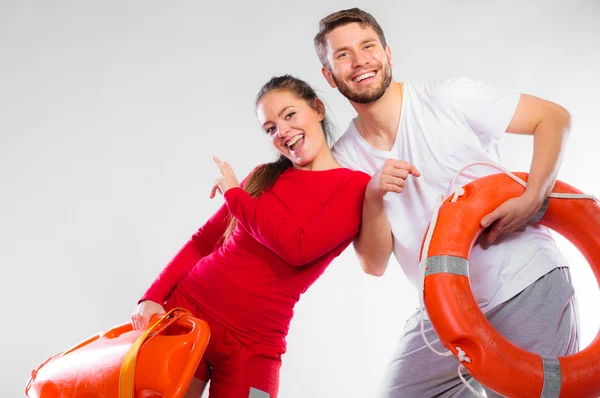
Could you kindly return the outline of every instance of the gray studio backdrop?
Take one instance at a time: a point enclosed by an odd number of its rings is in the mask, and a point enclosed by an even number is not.
[[[600,195],[597,159],[600,105],[600,6],[593,0],[473,2],[469,1],[303,1],[299,2],[191,1],[0,1],[0,300],[3,304],[0,331],[0,397],[21,397],[30,371],[49,356],[115,324],[127,321],[141,293],[181,245],[223,203],[220,197],[209,201],[209,189],[218,172],[211,159],[214,154],[231,163],[241,179],[256,165],[276,156],[261,132],[254,113],[254,94],[273,75],[289,73],[302,77],[320,91],[340,134],[354,114],[350,105],[322,79],[312,43],[319,19],[332,11],[357,5],[371,12],[383,26],[394,56],[394,75],[397,80],[466,76],[556,101],[570,110],[574,119],[573,133],[559,178],[589,193]],[[382,279],[363,275],[352,250],[348,249],[298,303],[281,372],[281,397],[373,397],[405,319],[417,307],[416,291],[407,283],[395,262]],[[591,271],[577,250],[557,235],[557,240],[571,262],[580,302],[584,344],[589,344],[599,328],[598,288]],[[532,146],[531,138],[507,136],[501,145],[505,165],[514,170],[528,171]]]

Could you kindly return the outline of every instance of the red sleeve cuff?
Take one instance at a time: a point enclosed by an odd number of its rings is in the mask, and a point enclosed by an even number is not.
[[[232,215],[240,222],[244,223],[243,215],[248,213],[252,209],[253,201],[254,200],[251,195],[239,187],[235,187],[230,189],[225,192],[224,199],[230,213]]]
[[[138,304],[139,304],[143,301],[147,300],[152,301],[161,305],[163,305],[165,301],[166,300],[161,300],[161,298],[159,296],[150,294],[145,294],[138,300]]]
[[[229,202],[236,199],[237,198],[241,195],[248,194],[240,187],[233,187],[235,188],[231,188],[225,192],[224,199],[227,202]]]

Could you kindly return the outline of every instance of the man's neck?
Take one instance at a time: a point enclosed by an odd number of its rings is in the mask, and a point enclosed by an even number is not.
[[[356,128],[360,134],[369,144],[375,148],[383,150],[390,150],[393,146],[396,137],[401,114],[404,89],[404,84],[393,81],[392,82],[382,97],[374,102],[365,104],[350,102],[359,115],[354,120]]]

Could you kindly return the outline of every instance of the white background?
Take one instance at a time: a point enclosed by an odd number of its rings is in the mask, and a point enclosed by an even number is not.
[[[321,93],[340,135],[354,113],[345,99],[325,83],[311,43],[320,18],[333,11],[358,5],[375,15],[384,29],[394,56],[395,80],[465,76],[558,102],[573,114],[573,133],[559,178],[588,193],[600,195],[597,146],[600,123],[600,6],[593,0],[473,2],[467,1],[331,1],[271,2],[131,1],[0,1],[0,299],[3,304],[0,332],[0,397],[21,397],[30,372],[49,356],[115,324],[127,321],[139,296],[183,243],[221,204],[223,199],[208,200],[208,191],[218,172],[210,157],[215,154],[231,163],[241,179],[257,164],[274,159],[274,152],[260,131],[254,111],[254,94],[270,76],[291,73],[306,80]],[[362,274],[350,248],[339,258],[298,303],[281,374],[280,397],[372,397],[406,318],[417,306],[416,291],[409,286],[395,262],[381,279]],[[559,244],[572,263],[572,274],[579,295],[584,346],[596,335],[600,321],[598,286],[590,269],[576,249],[559,237]],[[507,135],[502,144],[503,163],[513,170],[529,170],[532,139]]]

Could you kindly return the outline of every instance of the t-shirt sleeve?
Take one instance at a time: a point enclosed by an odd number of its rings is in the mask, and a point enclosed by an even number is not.
[[[354,169],[353,165],[351,163],[347,158],[348,152],[347,146],[343,142],[340,138],[332,147],[332,153],[338,163],[347,168]]]
[[[271,250],[289,264],[293,266],[301,266],[309,263],[326,254],[341,244],[354,237],[358,232],[361,220],[364,194],[369,178],[367,174],[360,172],[355,172],[351,178],[334,192],[324,204],[322,208],[317,212],[303,225],[296,225],[271,213],[268,207],[241,189],[235,188],[228,190],[225,195],[226,202],[232,215],[236,218],[257,241]]]
[[[451,98],[458,110],[464,117],[466,121],[473,131],[477,133],[485,133],[497,139],[500,139],[510,123],[518,105],[520,97],[520,93],[513,92],[491,86],[481,81],[477,81],[467,78],[462,77],[451,80],[449,86]]]

